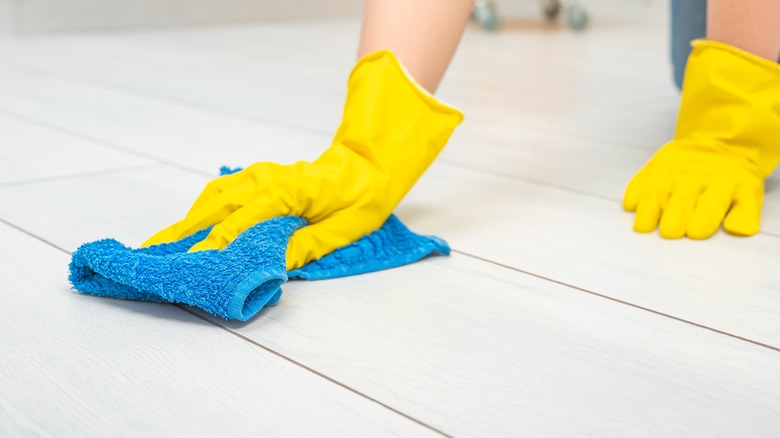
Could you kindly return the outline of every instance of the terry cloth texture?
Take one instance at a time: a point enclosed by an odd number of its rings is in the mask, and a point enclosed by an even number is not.
[[[73,255],[70,265],[70,281],[75,289],[83,293],[107,297],[165,303],[182,303],[197,307],[225,319],[248,320],[262,308],[277,303],[282,294],[281,285],[291,278],[310,280],[327,279],[377,271],[412,263],[434,252],[446,255],[450,250],[446,242],[436,237],[417,235],[404,226],[397,217],[391,216],[380,229],[297,270],[286,272],[285,259],[287,244],[294,231],[307,225],[306,220],[296,217],[279,217],[258,224],[242,233],[222,251],[211,250],[188,253],[188,249],[206,237],[209,230],[205,229],[178,241],[139,249],[132,249],[113,239],[106,239],[82,245]]]

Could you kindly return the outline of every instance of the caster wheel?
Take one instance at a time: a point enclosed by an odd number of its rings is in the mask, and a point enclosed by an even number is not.
[[[483,30],[494,31],[498,29],[499,23],[498,15],[494,5],[490,2],[486,1],[476,1],[472,14],[474,18]]]
[[[566,13],[566,17],[568,25],[573,29],[579,31],[583,30],[587,25],[589,21],[589,17],[586,11],[582,7],[575,4],[568,7]]]
[[[560,14],[561,8],[561,4],[560,0],[543,0],[542,5],[543,11],[545,18],[551,21],[556,19]]]

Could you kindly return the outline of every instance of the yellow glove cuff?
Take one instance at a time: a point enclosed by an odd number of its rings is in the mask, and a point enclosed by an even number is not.
[[[725,154],[729,154],[758,169],[764,177],[768,176],[780,161],[780,65],[724,43],[706,40],[697,40],[692,43],[693,49],[688,61],[682,92],[682,101],[674,140],[691,140],[704,143],[716,142]]]

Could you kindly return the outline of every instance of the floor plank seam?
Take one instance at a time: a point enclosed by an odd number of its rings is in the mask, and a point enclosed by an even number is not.
[[[581,195],[601,200],[613,202],[621,202],[621,200],[616,198],[596,193],[581,190],[565,186],[559,184],[549,183],[515,174],[493,170],[470,164],[463,163],[444,158],[437,158],[436,163],[441,163],[449,166],[463,169],[508,179],[515,180],[542,187],[555,189],[574,194]]]
[[[521,273],[546,281],[554,283],[559,285],[618,303],[686,324],[745,342],[780,353],[780,347],[775,346],[757,341],[734,334],[679,317],[609,296],[558,280],[511,266],[459,250],[453,248],[452,252],[456,253],[488,263],[507,269]]]
[[[18,63],[14,65],[21,70],[45,76],[63,79],[91,86],[96,86],[113,91],[120,90],[188,106],[194,105],[200,108],[210,111],[224,111],[228,115],[231,111],[200,104],[186,100],[140,90],[129,87],[72,74],[43,68],[36,65]],[[517,97],[518,101],[540,100],[548,102],[566,105],[573,105],[580,102],[556,96],[542,98],[529,91],[514,89],[510,91]],[[588,102],[589,106],[604,110],[622,110],[632,107],[632,102],[609,103],[600,101]],[[462,79],[453,79],[451,87],[455,89],[471,89],[470,84]],[[574,135],[581,136],[585,135],[594,140],[611,140],[597,135],[589,135],[575,131],[566,131]],[[307,126],[295,125],[288,125],[298,130],[311,128]],[[638,146],[644,146],[639,142],[629,142]],[[487,91],[486,94],[497,94],[497,91]],[[322,134],[324,133],[314,129],[310,132]],[[246,118],[248,115],[237,112]],[[541,124],[532,125],[543,128]],[[259,58],[252,57],[253,61]],[[656,97],[646,99],[659,99]],[[641,112],[644,109],[638,108]]]
[[[550,282],[572,289],[615,302],[648,312],[686,324],[726,336],[774,351],[780,352],[780,348],[708,326],[692,321],[625,301],[558,280],[511,266],[453,248],[452,252],[456,253],[504,268]],[[0,222],[58,250],[71,256],[72,253],[66,249],[61,247],[0,217]],[[226,327],[214,322],[215,325],[225,328],[225,330],[232,331]]]
[[[159,162],[158,163],[144,164],[128,166],[85,172],[73,173],[65,175],[46,177],[25,180],[9,181],[11,182],[0,183],[0,189],[28,185],[43,183],[64,181],[69,180],[99,176],[110,175],[119,173],[150,169],[155,168],[160,166]]]
[[[180,304],[169,304],[169,305],[194,316],[231,334],[288,362],[336,385],[360,397],[376,404],[421,426],[426,428],[444,437],[452,438],[452,436],[387,404],[341,382],[273,349],[258,342],[212,320],[197,313]],[[70,256],[72,252],[28,231],[21,227],[0,217],[0,222],[63,253]]]
[[[780,353],[780,347],[774,346],[721,330],[679,317],[622,300],[558,280],[557,280],[498,262],[486,258],[453,248],[452,252],[497,266],[527,275],[571,289],[604,299],[608,300],[686,324],[748,343]],[[66,254],[71,255],[70,251],[55,244],[1,217],[0,222]],[[209,322],[220,327],[243,338],[243,336],[220,324],[214,321],[209,320]],[[299,363],[292,359],[282,355],[268,348],[268,350],[285,358],[293,363]],[[179,306],[181,310],[189,311]],[[257,344],[263,348],[267,347]]]
[[[100,81],[55,71],[41,69],[25,65],[21,67],[26,69],[28,73],[67,81],[111,92],[120,92],[132,96],[156,100],[187,109],[191,109],[246,121],[264,126],[281,127],[299,132],[304,132],[315,135],[323,135],[330,136],[330,133],[308,126],[296,124],[231,110],[207,105],[192,101],[159,94],[122,85]]]
[[[72,253],[68,250],[33,233],[1,217],[0,218],[0,222],[26,235],[66,254],[71,255]]]
[[[87,142],[112,150],[121,152],[138,157],[150,160],[158,164],[162,164],[195,174],[208,177],[213,177],[214,175],[179,163],[161,158],[151,154],[141,152],[134,149],[82,133],[57,125],[10,111],[2,109],[0,109],[0,115],[7,118],[39,128],[54,132]]]
[[[181,107],[239,119],[262,125],[280,127],[310,134],[330,137],[332,133],[307,126],[245,113],[218,107],[138,89],[120,84],[111,83],[53,70],[42,69],[41,67],[22,64],[15,65],[24,72],[66,81],[112,92],[122,92],[129,95],[158,100]],[[638,141],[617,141],[616,139],[600,135],[562,129],[555,132],[563,132],[579,138],[586,138],[592,141],[605,143],[631,150],[646,150],[646,144]],[[552,130],[544,124],[521,122],[523,128],[539,133],[549,134]],[[493,118],[486,114],[483,121],[487,121]]]
[[[174,304],[174,306],[237,337],[266,351],[290,363],[331,382],[336,385],[397,414],[424,427],[445,437],[452,437],[452,436],[399,410],[347,385],[287,356],[256,341],[213,320],[187,308],[183,305],[179,304]]]

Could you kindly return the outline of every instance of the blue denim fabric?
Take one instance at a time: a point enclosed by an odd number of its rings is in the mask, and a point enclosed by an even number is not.
[[[671,0],[671,56],[674,72],[674,79],[678,87],[681,87],[688,57],[691,51],[690,42],[695,39],[702,38],[706,35],[706,22],[707,0]]]

